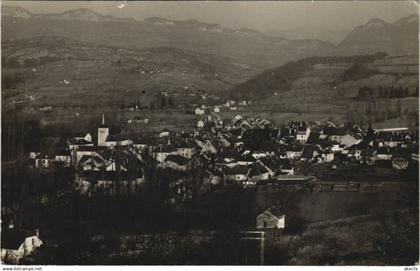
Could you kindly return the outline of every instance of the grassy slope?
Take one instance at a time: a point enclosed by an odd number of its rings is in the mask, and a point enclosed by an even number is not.
[[[269,70],[240,85],[234,87],[231,91],[231,96],[251,99],[255,109],[262,108],[273,113],[295,113],[299,114],[306,113],[310,115],[322,114],[333,117],[337,120],[345,120],[348,113],[359,109],[359,115],[365,115],[367,105],[366,101],[359,101],[354,99],[358,94],[359,89],[366,86],[374,88],[407,87],[410,95],[414,95],[418,81],[417,71],[418,67],[418,61],[416,56],[387,57],[379,56],[362,57],[322,58],[312,58],[290,63],[273,70]],[[397,104],[401,105],[402,112],[409,111],[416,111],[418,107],[418,98],[414,97],[399,99],[391,99],[386,106],[383,99],[377,99],[377,112],[383,112],[387,108],[395,110]],[[348,75],[355,62],[367,66],[369,73]],[[406,123],[405,114],[399,122]],[[346,73],[346,79],[343,78]]]

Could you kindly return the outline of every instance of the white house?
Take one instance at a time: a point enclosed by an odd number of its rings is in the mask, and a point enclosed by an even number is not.
[[[302,154],[303,150],[303,146],[299,145],[294,145],[296,146],[288,146],[288,149],[286,151],[286,158],[290,160],[294,160],[300,158],[300,157]]]
[[[284,229],[285,227],[285,214],[284,214],[279,210],[277,208],[273,207],[265,211],[256,217],[256,228],[259,229]]]
[[[160,138],[164,137],[168,137],[170,135],[170,131],[169,131],[165,129],[163,131],[159,133],[159,136]]]
[[[310,128],[300,128],[297,132],[296,136],[296,140],[302,143],[304,143],[308,140],[310,133]]]
[[[172,152],[173,154],[182,156],[186,158],[191,159],[195,152],[195,146],[193,145],[184,145],[186,146],[182,146],[176,147],[176,151]]]
[[[51,158],[47,155],[41,155],[41,154],[37,156],[35,160],[35,167],[38,168],[42,168],[46,169],[50,168],[53,162],[54,162],[54,158]]]
[[[109,148],[112,148],[116,146],[125,146],[132,145],[133,143],[133,141],[129,139],[110,139],[108,138],[105,142],[105,146]]]
[[[199,120],[197,123],[197,127],[199,128],[203,128],[204,126],[204,121],[203,120]]]
[[[55,157],[55,161],[59,163],[61,163],[65,166],[68,167],[70,166],[72,161],[72,157],[70,151],[68,150],[63,150],[63,151],[56,153]]]
[[[343,151],[345,146],[342,144],[335,142],[334,142],[331,149],[334,152],[341,152]]]
[[[215,106],[213,110],[215,113],[220,113],[220,107],[216,106]]]

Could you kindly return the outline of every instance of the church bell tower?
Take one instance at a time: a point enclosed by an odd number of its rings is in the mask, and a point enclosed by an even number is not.
[[[99,146],[103,146],[107,145],[105,143],[107,138],[109,134],[109,128],[106,124],[105,126],[105,118],[103,113],[102,115],[102,123],[98,128],[98,141],[97,145]]]

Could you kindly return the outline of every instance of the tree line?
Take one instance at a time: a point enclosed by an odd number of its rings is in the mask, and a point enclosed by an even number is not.
[[[417,85],[415,93],[410,94],[408,87],[404,87],[400,86],[396,87],[392,86],[393,87],[381,87],[376,89],[369,87],[364,86],[364,87],[359,88],[357,99],[361,99],[378,98],[391,99],[404,98],[412,96],[417,97],[419,94],[419,89]]]

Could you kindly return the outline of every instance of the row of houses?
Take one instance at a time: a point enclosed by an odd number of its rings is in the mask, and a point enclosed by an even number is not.
[[[137,135],[111,134],[103,117],[102,124],[98,127],[96,142],[91,134],[77,135],[67,140],[66,148],[58,151],[52,156],[39,153],[31,153],[30,157],[34,160],[34,166],[47,169],[53,164],[58,163],[76,168],[80,172],[78,182],[87,183],[87,172],[94,171],[103,173],[90,178],[100,178],[101,183],[107,180],[112,184],[111,178],[115,178],[115,172],[119,172],[120,183],[144,183],[143,170],[145,156],[151,158],[159,169],[180,172],[188,175],[194,167],[194,158],[203,167],[205,184],[203,189],[222,183],[237,183],[248,185],[276,178],[279,176],[301,174],[295,170],[298,163],[319,164],[328,164],[333,166],[359,165],[387,167],[399,170],[406,169],[417,153],[418,139],[418,131],[399,130],[376,131],[370,128],[364,129],[357,125],[339,125],[329,121],[325,123],[315,122],[293,122],[280,126],[276,126],[266,119],[259,117],[244,117],[238,115],[229,120],[207,118],[205,125],[189,133],[172,132],[166,129],[153,135]]]

